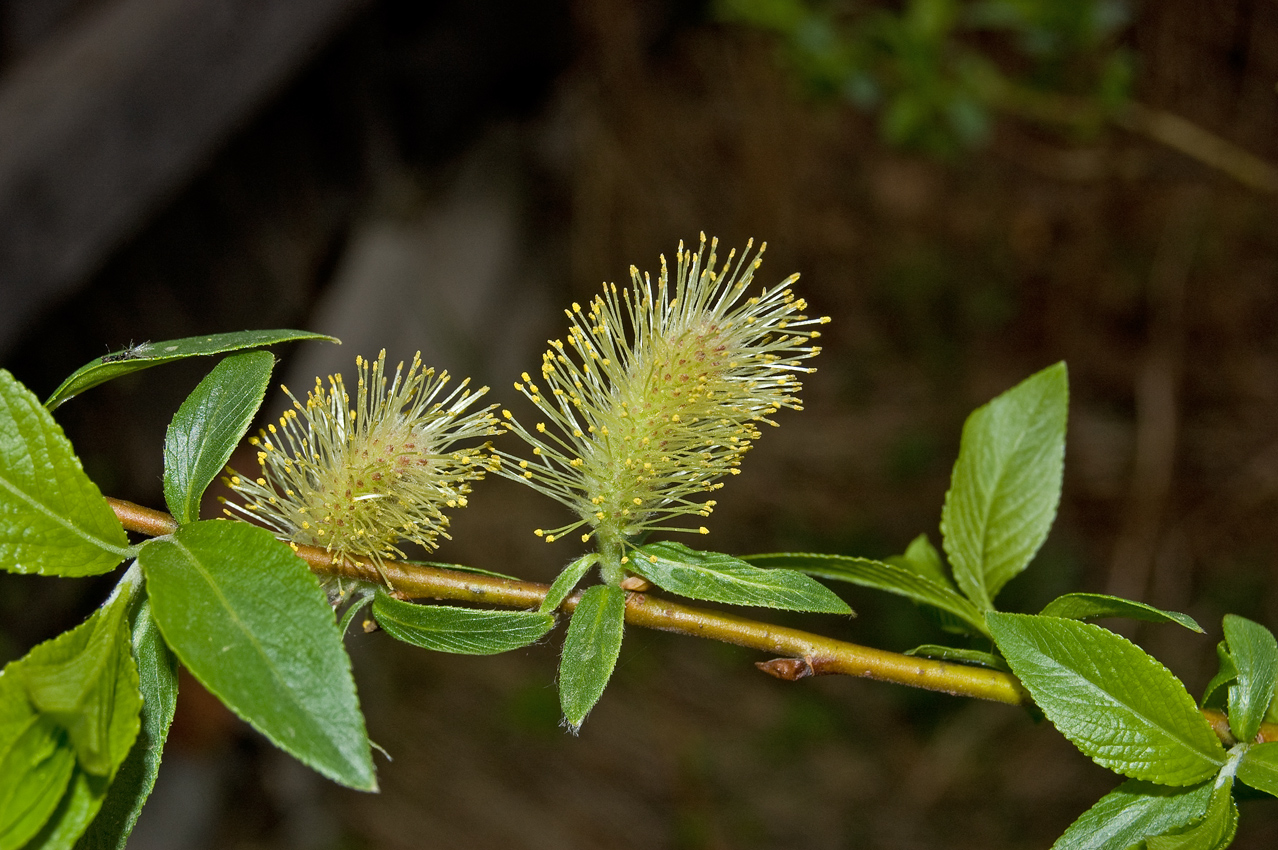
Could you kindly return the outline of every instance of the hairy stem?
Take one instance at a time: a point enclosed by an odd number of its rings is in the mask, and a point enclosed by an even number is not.
[[[1015,677],[999,671],[910,656],[845,642],[724,612],[700,609],[642,593],[628,593],[626,605],[627,624],[735,644],[784,657],[756,664],[763,671],[790,682],[813,675],[843,674],[1015,705],[1030,703],[1029,696]],[[515,608],[536,608],[549,590],[548,585],[437,568],[404,562],[385,561],[381,569],[400,597],[459,600]],[[382,577],[372,562],[348,559],[338,562],[322,548],[294,544],[295,551],[316,573],[380,584]],[[108,501],[127,530],[153,536],[171,533],[177,525],[170,515],[113,498]],[[1203,712],[1221,738],[1230,742],[1227,721],[1222,713],[1207,708]],[[1263,723],[1259,741],[1278,740],[1278,724]],[[568,612],[574,609],[581,594],[573,594],[560,606]]]

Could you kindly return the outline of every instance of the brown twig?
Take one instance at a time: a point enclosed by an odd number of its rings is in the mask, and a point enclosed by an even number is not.
[[[814,675],[841,674],[867,678],[941,692],[1017,705],[1031,702],[1017,678],[999,671],[888,652],[725,613],[687,606],[642,593],[630,593],[626,605],[627,624],[730,643],[785,657],[757,664],[760,669],[788,682]],[[550,588],[546,585],[402,562],[384,562],[381,567],[401,597],[447,599],[517,608],[537,606]],[[383,582],[375,566],[363,560],[337,562],[322,548],[294,544],[295,551],[319,574],[345,577],[373,583]],[[171,533],[177,525],[167,514],[115,499],[107,499],[127,530],[151,535]],[[1222,739],[1228,733],[1227,722],[1219,711],[1203,710]],[[1278,740],[1278,724],[1262,724],[1260,740]],[[580,594],[569,597],[561,607],[568,612],[574,609]]]
[[[1018,681],[1007,673],[883,651],[721,612],[687,606],[642,593],[630,593],[627,599],[626,622],[632,625],[716,640],[802,660],[814,673],[852,675],[948,693],[1016,704],[1029,701]],[[537,607],[549,589],[547,585],[387,560],[381,564],[385,577],[401,597],[455,600],[518,608]],[[337,561],[323,548],[293,544],[294,550],[318,573],[374,583],[383,582],[375,566],[362,558]],[[170,534],[176,526],[169,515],[116,499],[108,499],[126,529],[148,534]],[[573,611],[579,596],[570,596],[562,605],[563,610]]]
[[[985,93],[994,107],[1010,115],[1041,124],[1051,124],[1093,132],[1108,123],[1161,144],[1223,173],[1253,190],[1267,194],[1278,194],[1278,167],[1234,143],[1176,114],[1132,100],[1115,111],[1107,111],[1085,98],[1040,91],[1017,85],[999,76],[985,80]]]

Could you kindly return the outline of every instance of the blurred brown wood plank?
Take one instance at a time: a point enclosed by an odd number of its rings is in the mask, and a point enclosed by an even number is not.
[[[117,0],[97,9],[31,52],[0,80],[0,353],[42,307],[68,295],[193,176],[221,145],[321,49],[367,0]]]

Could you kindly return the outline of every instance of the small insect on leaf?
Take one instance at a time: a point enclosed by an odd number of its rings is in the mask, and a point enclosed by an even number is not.
[[[149,347],[150,343],[146,342],[135,345],[131,340],[129,346],[122,350],[105,355],[100,358],[100,362],[105,364],[126,361],[140,358],[145,350]]]

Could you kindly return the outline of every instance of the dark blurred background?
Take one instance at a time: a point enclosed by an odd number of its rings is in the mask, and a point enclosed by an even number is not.
[[[249,328],[297,327],[333,333],[345,344],[284,347],[277,377],[300,387],[382,347],[491,383],[499,400],[562,326],[561,308],[706,232],[732,245],[766,238],[765,281],[797,272],[814,311],[832,317],[802,414],[783,412],[721,496],[707,545],[737,553],[798,549],[885,557],[936,526],[964,416],[974,407],[1050,362],[1068,360],[1072,392],[1064,494],[1056,527],[1036,561],[999,599],[1003,608],[1028,611],[1065,589],[1114,592],[1192,614],[1209,629],[1206,638],[1166,626],[1127,630],[1198,692],[1214,671],[1220,616],[1230,611],[1278,626],[1278,227],[1278,5],[1270,0],[1029,0],[883,3],[369,0],[0,0],[0,362],[43,397],[84,361],[135,342]],[[187,679],[159,784],[130,847],[199,848],[787,848],[1043,848],[1117,780],[1021,710],[841,678],[782,684],[755,671],[749,651],[632,630],[613,684],[576,739],[557,727],[554,642],[492,659],[433,656],[373,634],[349,640],[372,737],[395,758],[379,766],[383,793],[366,797],[334,787],[268,746]],[[56,413],[104,493],[160,507],[161,446],[168,417],[212,363],[191,361],[125,378],[74,399]],[[574,550],[538,543],[530,529],[555,522],[560,509],[507,482],[484,481],[436,557],[547,581]],[[112,579],[73,581],[0,575],[0,661],[74,624],[102,599]],[[896,651],[945,638],[907,603],[849,589],[858,619],[774,618]],[[1278,800],[1245,802],[1238,848],[1278,845]]]

